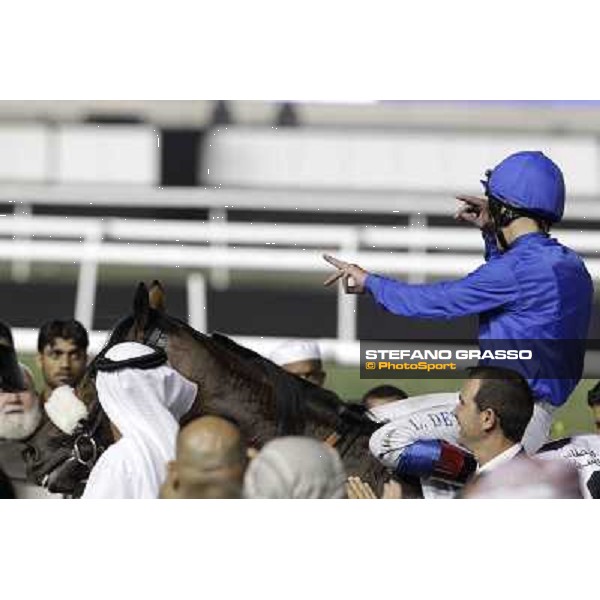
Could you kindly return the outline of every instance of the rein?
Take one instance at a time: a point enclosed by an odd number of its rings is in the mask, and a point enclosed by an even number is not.
[[[336,445],[339,443],[343,436],[340,434],[335,430],[334,430],[322,441],[326,444],[332,448],[336,448]]]
[[[158,327],[156,325],[144,339],[144,343],[152,347],[161,349],[165,351],[167,346],[168,340],[168,334]]]
[[[335,430],[334,430],[322,441],[327,445],[337,450],[342,458],[348,450],[349,450],[360,435],[359,430],[352,436],[348,438],[346,433],[342,434]]]

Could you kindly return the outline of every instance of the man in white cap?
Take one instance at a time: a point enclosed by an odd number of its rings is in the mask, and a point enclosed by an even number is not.
[[[276,347],[269,356],[270,360],[290,373],[306,379],[315,384],[322,387],[326,378],[326,374],[323,368],[320,349],[317,343],[313,341],[303,340],[291,340],[283,343]]]
[[[135,342],[127,342],[116,345],[107,352],[104,358],[98,361],[98,371],[96,385],[99,401],[110,421],[116,442],[105,451],[92,470],[82,498],[157,498],[160,485],[165,477],[167,463],[175,458],[175,446],[180,420],[195,407],[197,386],[168,366],[165,353]]]

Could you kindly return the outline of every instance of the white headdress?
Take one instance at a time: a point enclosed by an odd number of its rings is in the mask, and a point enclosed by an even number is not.
[[[176,438],[181,417],[189,411],[196,396],[197,386],[182,376],[169,366],[165,364],[152,369],[126,368],[114,371],[97,373],[96,384],[99,402],[110,420],[123,436],[101,456],[92,471],[83,498],[156,498],[166,472],[166,463],[174,459]],[[152,348],[133,342],[126,342],[115,346],[107,352],[106,358],[118,362],[154,353]]]

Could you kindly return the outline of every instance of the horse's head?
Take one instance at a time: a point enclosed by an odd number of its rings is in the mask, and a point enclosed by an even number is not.
[[[156,280],[148,287],[142,282],[138,284],[133,300],[132,313],[119,321],[113,330],[101,354],[102,355],[109,349],[116,344],[127,341],[135,341],[156,348],[161,348],[167,352],[171,364],[182,374],[188,378],[194,380],[194,353],[188,354],[192,339],[209,338],[203,334],[194,330],[186,323],[166,313],[166,302],[164,289],[160,282]],[[90,366],[90,371],[95,370],[93,361]]]

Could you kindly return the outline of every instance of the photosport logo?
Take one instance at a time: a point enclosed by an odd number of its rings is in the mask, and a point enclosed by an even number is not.
[[[524,373],[529,377],[543,379],[577,379],[581,378],[580,359],[585,353],[585,341],[579,340],[485,340],[478,343],[471,340],[422,340],[418,341],[373,342],[361,341],[361,354],[360,377],[366,379],[396,378],[401,379],[436,378],[443,379],[464,379],[466,368],[479,365],[502,367]],[[553,355],[565,356],[564,345],[568,346],[567,359],[556,369],[556,361],[547,360]],[[544,369],[544,365],[554,364],[552,374]]]

